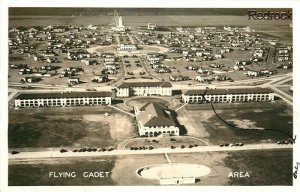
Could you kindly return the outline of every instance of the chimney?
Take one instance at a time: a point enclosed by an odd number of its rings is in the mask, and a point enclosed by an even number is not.
[[[151,117],[151,114],[150,113],[148,115],[150,121]]]

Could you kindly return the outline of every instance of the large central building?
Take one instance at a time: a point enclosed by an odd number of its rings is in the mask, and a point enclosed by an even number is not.
[[[166,96],[172,96],[172,86],[170,82],[131,82],[125,83],[126,82],[123,83],[117,87],[117,91],[116,96],[119,97],[139,96],[149,96],[153,95]]]
[[[153,102],[149,103],[147,103],[140,108],[136,107],[134,107],[139,134],[141,136],[146,136],[150,137],[153,136],[157,136],[160,134],[179,135],[179,128],[176,123],[174,118],[172,115],[172,111],[163,105],[159,103]]]

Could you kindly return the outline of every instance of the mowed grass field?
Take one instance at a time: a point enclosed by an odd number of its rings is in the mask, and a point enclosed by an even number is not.
[[[293,152],[291,148],[286,150],[260,151],[250,151],[230,152],[224,161],[227,167],[231,168],[233,172],[234,171],[248,172],[251,177],[237,178],[230,178],[228,184],[231,185],[241,185],[245,186],[262,185],[293,185]]]
[[[59,108],[44,108],[24,109],[9,111],[8,142],[9,148],[30,148],[69,147],[100,147],[115,146],[119,141],[137,135],[133,125],[133,119],[125,114],[116,111],[109,107],[103,106],[98,106],[96,107],[81,107]],[[110,116],[105,116],[106,111]]]
[[[111,172],[114,166],[115,161],[114,157],[104,157],[100,159],[99,158],[85,159],[73,159],[53,160],[37,162],[27,162],[15,164],[9,164],[8,171],[8,185],[11,186],[81,186],[104,185],[114,185],[115,183],[111,177],[112,173]],[[60,172],[75,172],[77,176],[73,178],[65,177],[57,178],[49,177],[49,172],[56,172],[56,176]],[[92,177],[84,177],[83,174],[85,172],[110,172],[107,177],[102,178]]]
[[[253,128],[265,128],[277,130],[293,135],[293,120],[292,109],[281,102],[275,102],[271,103],[267,102],[262,102],[258,103],[245,103],[223,104],[214,104],[214,107],[218,115],[224,120],[233,125],[238,127],[231,127],[223,122],[217,117],[209,104],[191,105],[184,109],[178,112],[178,119],[181,124],[184,125],[188,132],[187,135],[208,139],[210,143],[217,144],[225,142],[229,143],[240,142],[248,143],[267,142],[275,142],[278,140],[290,139],[289,137],[281,133],[274,131],[270,131],[255,129]]]

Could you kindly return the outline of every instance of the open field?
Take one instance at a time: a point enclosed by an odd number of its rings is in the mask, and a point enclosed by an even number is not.
[[[209,105],[204,104],[202,105],[198,105],[198,109],[187,108],[178,112],[178,119],[180,124],[184,125],[187,130],[187,135],[208,139],[210,143],[217,144],[225,142],[229,143],[242,142],[246,143],[269,142],[274,142],[278,140],[289,139],[286,135],[277,132],[255,129],[252,128],[265,128],[278,130],[286,133],[292,135],[293,125],[292,109],[286,106],[284,103],[278,102],[274,103],[261,103],[252,105],[252,103],[229,104],[223,105],[214,105],[214,107],[219,116],[226,121],[241,128],[232,127],[223,123],[215,114]]]
[[[123,16],[125,24],[133,26],[145,26],[149,23],[155,23],[159,25],[166,26],[198,26],[205,25],[209,26],[216,25],[224,26],[224,22],[226,25],[243,26],[247,25],[251,27],[255,26],[260,29],[268,29],[267,25],[274,25],[279,26],[277,30],[279,31],[283,29],[291,23],[289,21],[279,20],[274,20],[266,21],[262,20],[258,22],[254,20],[248,20],[247,11],[244,16],[227,16],[221,15],[209,16],[171,15],[166,15],[158,16],[160,15],[143,16],[137,15]],[[10,19],[9,25],[12,27],[21,26],[19,25],[28,26],[34,26],[39,25],[43,26],[59,24],[72,25],[88,24],[85,21],[89,21],[88,25],[89,24],[98,25],[105,25],[112,24],[114,21],[113,16],[108,16],[102,15],[100,16],[10,16],[9,21]]]
[[[250,176],[249,178],[230,178],[229,185],[241,185],[245,186],[262,185],[293,185],[293,179],[292,175],[293,167],[293,150],[274,150],[272,151],[253,151],[233,152],[228,154],[224,161],[227,167],[231,168],[233,172],[234,171],[241,171],[243,172],[248,171]]]
[[[293,85],[293,80],[289,80],[291,81],[288,81],[282,84],[285,85]]]
[[[136,171],[142,167],[159,164],[167,164],[168,162],[164,155],[125,155],[127,156],[94,158],[68,159],[61,160],[55,159],[34,162],[25,162],[11,163],[9,166],[9,185],[66,185],[159,185],[159,181],[154,179],[146,179],[137,175]],[[187,154],[168,154],[171,163],[176,163],[197,164],[209,167],[211,170],[210,174],[202,177],[195,185],[287,185],[292,185],[292,150],[285,150],[257,151],[221,152],[193,153]],[[90,172],[101,171],[110,171],[109,178],[86,178],[82,177],[82,173],[86,171]],[[49,171],[62,172],[67,171],[72,172],[76,172],[76,178],[49,178]],[[228,178],[229,174],[236,171],[247,172],[250,177],[240,178]]]
[[[114,157],[104,157],[100,159],[99,158],[85,159],[73,159],[53,160],[37,162],[36,163],[30,162],[24,162],[20,164],[9,164],[8,173],[9,171],[8,178],[9,182],[8,185],[11,186],[68,186],[103,185],[111,185],[115,184],[111,177],[111,172],[114,166],[115,161]],[[59,172],[76,172],[76,177],[72,178],[65,177],[57,178],[49,177],[49,172],[56,172],[57,176]],[[91,177],[83,177],[83,172],[110,172],[108,177],[101,178]]]
[[[257,30],[261,32],[266,32],[269,34],[274,35],[278,37],[284,37],[292,40],[292,31],[289,26],[290,22],[282,20],[270,20],[262,21],[248,20],[247,11],[244,16],[236,16],[216,15],[212,16],[186,15],[153,15],[149,16],[137,15],[123,16],[124,21],[125,25],[129,25],[133,27],[138,26],[145,26],[149,23],[155,23],[159,26],[222,26],[222,28],[226,22],[226,25],[237,26],[248,26]],[[88,24],[99,25],[113,25],[114,21],[113,16],[102,15],[100,16],[9,16],[9,27],[28,26],[37,26],[60,25],[78,25],[87,24],[86,21],[88,21]]]
[[[119,141],[136,135],[133,124],[133,120],[131,118],[124,114],[105,106],[101,106],[97,107],[90,107],[50,108],[23,109],[9,112],[9,123],[8,132],[9,148],[52,147],[100,147],[115,146]],[[110,115],[108,116],[103,115],[106,111]]]
[[[200,181],[194,185],[291,185],[292,179],[292,150],[274,150],[272,151],[250,151],[223,153],[224,152],[216,153],[208,152],[210,153],[182,154],[168,154],[169,158],[172,163],[187,163],[204,165],[211,169],[211,173],[208,175],[200,178]],[[143,179],[131,173],[142,167],[151,165],[168,163],[167,161],[162,155],[151,156],[151,157],[139,155],[139,156],[126,156],[117,159],[113,171],[113,179],[118,181],[118,185],[132,185],[133,182],[137,185],[148,185],[150,184],[155,185],[159,184],[157,180]],[[228,178],[229,172],[236,171],[249,172],[251,178]],[[268,162],[272,160],[272,164]]]
[[[293,92],[289,91],[290,87],[279,87],[277,88],[289,95],[293,96]]]

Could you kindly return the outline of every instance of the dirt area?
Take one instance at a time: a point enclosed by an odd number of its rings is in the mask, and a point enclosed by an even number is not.
[[[208,132],[205,130],[203,122],[205,121],[209,121],[207,120],[214,115],[214,112],[212,111],[207,110],[195,111],[190,111],[186,109],[185,109],[178,111],[178,115],[177,118],[181,126],[182,124],[187,130],[187,135],[192,136],[203,138],[208,137],[210,136]]]
[[[228,119],[228,121],[233,123],[233,126],[234,124],[237,128],[246,129],[259,129],[263,130],[265,128],[259,127],[256,126],[256,122],[248,120],[249,119],[240,119],[242,120],[234,119]]]

